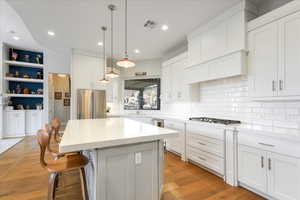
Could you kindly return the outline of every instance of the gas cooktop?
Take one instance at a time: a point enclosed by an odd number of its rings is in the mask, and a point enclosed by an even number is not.
[[[211,123],[222,124],[226,125],[239,124],[242,122],[240,121],[235,120],[219,119],[215,118],[201,117],[193,117],[188,120],[195,121],[206,122]]]

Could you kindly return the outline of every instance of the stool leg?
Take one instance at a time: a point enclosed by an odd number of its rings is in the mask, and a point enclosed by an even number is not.
[[[57,183],[55,183],[57,180],[57,173],[51,173],[49,178],[48,189],[48,200],[54,200],[55,198],[55,188],[56,190],[55,185]]]
[[[87,187],[86,176],[84,168],[80,168],[80,172],[81,186],[82,190],[83,200],[88,200],[88,194]]]

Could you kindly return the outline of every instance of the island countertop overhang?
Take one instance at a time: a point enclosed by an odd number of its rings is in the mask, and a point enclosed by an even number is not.
[[[106,148],[125,145],[148,142],[169,138],[176,137],[179,135],[177,131],[169,129],[157,127],[153,125],[147,124],[129,119],[123,118],[108,118],[104,119],[98,119],[76,120],[70,120],[67,125],[59,147],[60,152],[68,152],[85,150]]]

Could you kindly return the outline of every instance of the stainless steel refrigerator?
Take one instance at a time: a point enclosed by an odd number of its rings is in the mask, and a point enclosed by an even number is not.
[[[106,91],[104,90],[96,90],[78,89],[77,92],[77,118],[80,119],[89,119],[106,118]]]

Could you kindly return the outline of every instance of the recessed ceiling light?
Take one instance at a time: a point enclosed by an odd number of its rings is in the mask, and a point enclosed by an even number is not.
[[[161,29],[165,31],[168,30],[169,27],[167,25],[163,25],[162,24]]]
[[[17,41],[20,39],[18,36],[13,36],[13,39]]]
[[[103,46],[103,42],[98,42],[97,45],[99,46]]]
[[[134,53],[139,54],[140,52],[140,50],[139,49],[135,49],[134,52]]]
[[[48,35],[53,36],[55,36],[55,32],[51,31],[48,31]]]

